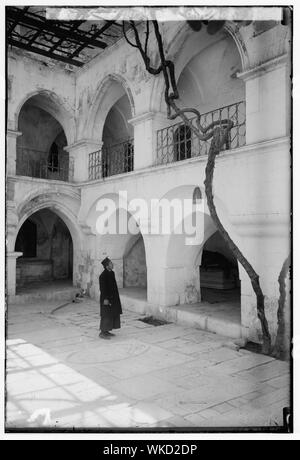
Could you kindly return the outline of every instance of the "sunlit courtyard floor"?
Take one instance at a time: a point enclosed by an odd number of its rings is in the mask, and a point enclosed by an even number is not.
[[[44,302],[28,305],[12,305],[8,306],[6,376],[6,429],[19,431],[50,430],[79,430],[164,429],[201,430],[226,427],[234,428],[282,426],[282,408],[289,405],[289,364],[266,356],[232,348],[232,339],[190,327],[168,324],[156,327],[140,321],[141,314],[125,311],[122,317],[122,327],[111,340],[106,341],[98,338],[99,316],[99,307],[97,303],[85,298],[82,303],[72,303],[58,310],[59,302]]]

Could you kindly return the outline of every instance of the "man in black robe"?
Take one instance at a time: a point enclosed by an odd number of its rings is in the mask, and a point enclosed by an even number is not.
[[[122,309],[117,285],[114,274],[112,261],[107,257],[101,262],[104,268],[104,270],[99,277],[100,295],[100,332],[99,337],[105,339],[109,339],[115,335],[110,332],[113,329],[117,329],[121,327],[120,322],[120,314],[122,314]]]

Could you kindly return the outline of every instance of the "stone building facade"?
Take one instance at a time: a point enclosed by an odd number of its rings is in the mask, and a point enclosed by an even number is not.
[[[237,287],[241,326],[246,337],[255,341],[261,340],[261,330],[256,311],[256,298],[244,269],[236,262],[218,235],[210,215],[201,216],[203,238],[199,244],[187,245],[183,234],[148,234],[146,221],[138,220],[136,234],[101,235],[97,230],[98,199],[110,198],[115,202],[119,220],[126,222],[130,216],[128,205],[133,199],[154,200],[191,199],[198,189],[200,199],[205,202],[204,180],[208,143],[200,144],[180,122],[167,120],[163,76],[151,76],[146,71],[139,53],[124,40],[120,40],[78,70],[13,49],[8,51],[7,152],[7,294],[12,301],[20,285],[38,280],[57,279],[70,279],[75,286],[85,289],[92,298],[99,299],[98,277],[101,270],[100,262],[107,254],[113,260],[119,287],[143,289],[149,306],[170,306],[201,303],[203,279],[208,287],[211,281],[203,266],[203,251],[221,254],[235,266],[235,283],[227,288]],[[210,35],[205,28],[196,33],[184,21],[163,23],[161,27],[167,56],[174,60],[180,97],[178,105],[198,108],[206,124],[216,117],[232,118],[235,124],[226,148],[217,158],[214,185],[215,202],[223,224],[258,273],[266,300],[266,312],[273,338],[277,328],[278,275],[290,249],[290,29],[279,23],[258,32],[254,23],[240,26],[229,21],[217,34]],[[158,55],[153,36],[149,43],[150,56],[157,64]],[[213,286],[226,288],[220,266]],[[120,202],[119,191],[126,192]]]

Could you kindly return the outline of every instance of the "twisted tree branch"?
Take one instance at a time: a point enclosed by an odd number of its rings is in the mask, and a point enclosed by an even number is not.
[[[290,266],[291,262],[291,256],[289,255],[284,262],[279,275],[278,279],[279,287],[279,291],[280,295],[278,301],[278,307],[277,314],[278,326],[276,338],[273,352],[273,356],[277,358],[284,358],[288,357],[289,351],[287,348],[286,331],[285,320],[284,316],[285,312],[286,292],[286,280]]]

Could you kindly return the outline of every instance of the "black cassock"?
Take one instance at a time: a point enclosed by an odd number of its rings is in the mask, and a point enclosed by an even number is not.
[[[100,329],[103,333],[111,330],[120,328],[120,314],[122,314],[122,309],[117,285],[114,272],[104,269],[99,278],[100,294]],[[103,303],[106,298],[109,301],[111,305],[104,305]]]

